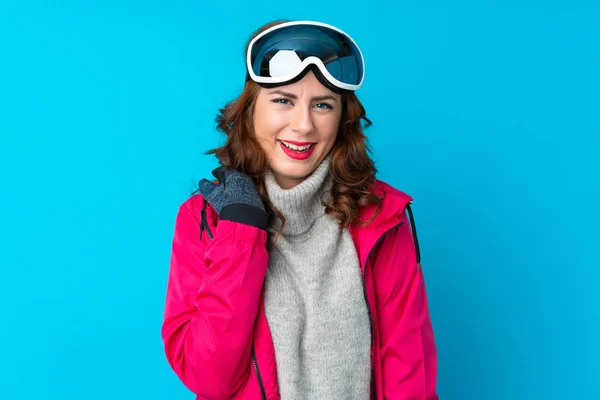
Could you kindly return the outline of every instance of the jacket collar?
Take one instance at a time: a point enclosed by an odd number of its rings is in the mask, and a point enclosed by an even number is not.
[[[385,233],[399,224],[400,220],[406,209],[407,204],[412,203],[412,197],[396,189],[382,181],[376,180],[374,187],[375,193],[383,197],[378,214],[371,223],[363,227],[359,226],[356,222],[350,225],[349,229],[360,261],[361,270],[364,272],[365,265],[369,254],[379,240]],[[358,221],[367,221],[373,214],[376,206],[368,206],[360,208],[358,216]],[[213,221],[218,221],[218,215],[212,207],[208,207]],[[203,211],[202,222],[206,222],[205,208]],[[209,236],[212,240],[212,235],[209,230]]]
[[[394,188],[382,181],[376,180],[374,188],[375,193],[383,197],[378,214],[373,221],[366,226],[362,227],[355,222],[349,227],[358,255],[362,271],[364,272],[365,265],[369,254],[376,244],[379,239],[388,231],[398,225],[408,203],[412,202],[412,197]],[[377,206],[370,205],[366,207],[362,207],[359,212],[358,221],[367,221],[372,216]]]

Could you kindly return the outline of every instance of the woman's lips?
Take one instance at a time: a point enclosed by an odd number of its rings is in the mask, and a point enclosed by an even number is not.
[[[304,160],[310,157],[312,154],[316,146],[313,143],[311,146],[308,150],[301,152],[296,151],[288,148],[280,141],[280,146],[286,155],[293,159],[298,160]],[[287,142],[285,143],[290,143],[296,145],[297,145],[298,142],[285,141]],[[303,145],[306,145],[310,144],[312,143],[308,142]]]

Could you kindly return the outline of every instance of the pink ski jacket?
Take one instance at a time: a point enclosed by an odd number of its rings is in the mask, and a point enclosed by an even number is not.
[[[167,360],[182,383],[200,399],[279,400],[274,347],[264,311],[263,288],[269,257],[266,247],[267,232],[254,227],[226,220],[219,222],[217,212],[197,193],[181,204],[176,217],[162,330],[162,337]],[[363,280],[363,291],[368,307],[371,326],[372,358],[372,399],[407,400],[436,400],[437,354],[429,311],[416,231],[410,204],[413,198],[377,179],[374,192],[385,195],[378,216],[365,228],[354,224],[349,228],[359,257]],[[375,206],[361,209],[359,220],[366,220],[372,215]]]

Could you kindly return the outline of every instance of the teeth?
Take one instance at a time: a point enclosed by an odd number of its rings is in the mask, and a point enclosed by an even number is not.
[[[297,146],[293,144],[282,141],[281,141],[286,147],[291,149],[295,151],[305,151],[309,149],[312,145],[298,146]]]

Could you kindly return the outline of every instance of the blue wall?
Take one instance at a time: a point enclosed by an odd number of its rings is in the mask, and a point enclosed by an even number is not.
[[[213,122],[216,110],[240,91],[245,72],[241,53],[247,36],[263,23],[276,18],[313,19],[331,23],[349,32],[363,48],[366,59],[366,83],[358,93],[375,125],[367,131],[381,178],[415,197],[414,207],[439,351],[439,390],[442,400],[600,399],[598,262],[599,216],[598,163],[599,139],[600,4],[596,1],[543,1],[379,2],[367,7],[365,2],[272,3],[260,12],[256,2],[128,1],[129,2],[3,1],[0,6],[0,201],[2,208],[2,291],[0,399],[193,399],[165,361],[160,334],[171,240],[177,208],[201,177],[207,177],[216,163],[202,152],[221,143]]]

